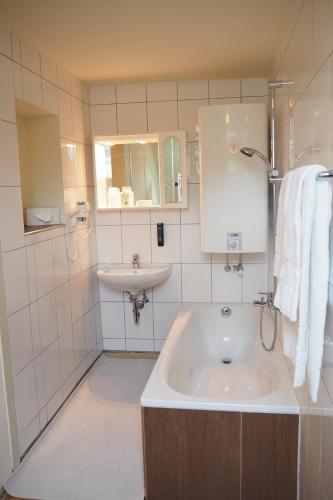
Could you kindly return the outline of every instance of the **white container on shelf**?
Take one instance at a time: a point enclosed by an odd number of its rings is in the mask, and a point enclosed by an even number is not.
[[[120,189],[117,187],[108,187],[108,207],[113,208],[117,208],[121,207],[121,196]]]
[[[124,186],[122,187],[121,198],[121,203],[122,207],[134,207],[134,193],[131,187],[132,186]]]

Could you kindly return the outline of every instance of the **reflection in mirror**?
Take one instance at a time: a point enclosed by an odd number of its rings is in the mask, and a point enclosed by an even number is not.
[[[99,152],[106,172],[105,181],[105,187],[106,193],[105,206],[113,208],[140,206],[138,207],[160,206],[159,168],[158,155],[158,144],[157,140],[149,142],[142,141],[115,144],[107,142],[98,146],[104,150]]]
[[[165,139],[163,147],[164,160],[165,192],[165,203],[182,203],[182,186],[181,163],[181,147],[180,142],[177,137],[170,136]]]

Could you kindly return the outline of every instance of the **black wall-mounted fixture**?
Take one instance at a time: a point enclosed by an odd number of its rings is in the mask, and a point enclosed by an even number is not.
[[[157,223],[157,240],[158,246],[164,246],[164,224],[162,223]]]

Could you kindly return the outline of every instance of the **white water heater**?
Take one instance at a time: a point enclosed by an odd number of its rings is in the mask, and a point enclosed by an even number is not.
[[[222,253],[248,253],[265,252],[267,248],[268,216],[268,173],[265,165],[258,157],[248,158],[239,151],[243,147],[252,147],[267,156],[267,110],[265,104],[231,104],[203,107],[199,109],[200,151],[200,165],[201,179],[200,183],[201,211],[201,248],[203,252]]]

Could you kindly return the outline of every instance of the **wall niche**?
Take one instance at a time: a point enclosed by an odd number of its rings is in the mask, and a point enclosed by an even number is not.
[[[45,209],[57,209],[46,212],[51,214],[52,220],[47,225],[65,223],[64,212],[64,196],[61,159],[61,153],[58,116],[47,112],[22,100],[16,100],[16,115],[19,152],[22,198],[25,225],[32,224],[27,219],[26,209],[30,208]],[[37,219],[32,223],[37,224]]]

